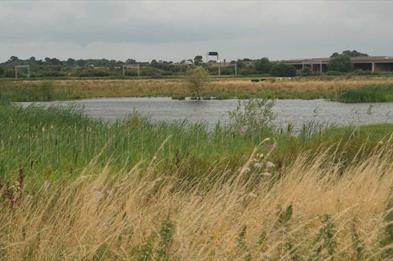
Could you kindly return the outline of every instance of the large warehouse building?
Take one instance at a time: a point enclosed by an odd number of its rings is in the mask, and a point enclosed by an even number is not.
[[[393,57],[383,56],[362,56],[360,57],[355,57],[351,58],[355,70],[359,69],[374,72],[393,72]],[[313,58],[309,59],[305,59],[287,60],[280,61],[287,64],[293,65],[298,69],[309,68],[315,72],[323,72],[327,71],[327,67],[330,58]]]

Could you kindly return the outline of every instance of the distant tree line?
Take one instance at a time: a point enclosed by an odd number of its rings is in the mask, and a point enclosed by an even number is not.
[[[37,59],[33,57],[26,59],[20,59],[16,56],[12,56],[6,61],[0,64],[0,77],[6,77],[11,78],[15,77],[15,65],[30,65],[32,78],[59,77],[111,77],[118,78],[123,76],[123,66],[125,66],[124,72],[125,76],[137,76],[136,64],[140,66],[140,75],[147,77],[155,77],[178,76],[184,75],[188,70],[194,66],[202,66],[212,75],[217,75],[219,69],[221,75],[234,75],[236,63],[237,74],[243,76],[265,75],[270,76],[290,77],[298,75],[312,75],[313,73],[310,69],[306,68],[302,70],[298,70],[293,66],[283,63],[270,61],[268,58],[254,59],[245,58],[223,63],[219,65],[213,61],[207,63],[200,54],[191,59],[185,59],[178,63],[175,63],[171,61],[153,60],[149,62],[139,62],[134,59],[129,59],[123,61],[104,59],[77,59],[69,58],[65,60],[47,57],[43,59]],[[344,73],[353,71],[353,66],[351,62],[351,57],[364,56],[368,55],[355,50],[351,51],[348,50],[341,53],[334,52],[331,56],[327,71]],[[18,75],[23,76],[23,69]]]

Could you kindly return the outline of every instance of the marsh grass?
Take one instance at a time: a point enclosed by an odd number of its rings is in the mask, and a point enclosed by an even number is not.
[[[55,85],[52,81],[43,81],[38,84],[31,82],[25,83],[17,81],[11,82],[0,81],[0,99],[5,99],[13,101],[43,101],[62,100],[71,99],[75,98],[75,97],[70,89],[63,86],[59,86]]]
[[[48,80],[17,81],[5,80],[0,80],[0,92],[3,96],[7,96],[13,101],[33,101],[53,99],[58,100],[100,97],[157,97],[162,96],[178,98],[191,97],[193,94],[185,80],[181,79],[126,79],[122,80],[104,79]],[[264,79],[264,81],[252,82],[250,78],[236,78],[212,79],[209,84],[200,89],[199,94],[202,97],[213,97],[220,99],[240,98],[241,99],[256,98],[289,99],[328,99],[335,100],[339,92],[358,88],[366,86],[384,86],[393,84],[393,77],[348,76],[338,77],[325,76],[321,77],[272,78]],[[52,93],[47,95],[47,90],[41,90],[43,86],[51,86]]]
[[[190,124],[186,122],[154,123],[136,113],[113,124],[93,120],[85,116],[76,108],[43,108],[35,106],[21,108],[2,101],[0,110],[0,259],[9,260],[275,260],[333,260],[389,260],[392,256],[392,196],[393,176],[392,125],[382,125],[324,129],[313,123],[305,126],[299,134],[276,129],[268,124],[249,129],[246,134],[229,127],[218,125],[211,131],[204,124]],[[236,113],[242,119],[247,112]]]
[[[378,147],[363,162],[352,162],[343,169],[333,162],[328,167],[323,163],[330,160],[329,153],[312,154],[313,160],[309,162],[307,153],[298,156],[293,164],[269,176],[262,174],[256,169],[243,172],[257,156],[253,152],[245,165],[231,171],[231,178],[215,180],[209,190],[197,185],[190,189],[184,179],[171,175],[156,175],[159,158],[149,158],[151,168],[142,168],[137,165],[130,170],[113,170],[109,163],[104,169],[93,164],[80,171],[77,179],[59,179],[43,183],[32,181],[25,188],[20,198],[12,208],[3,199],[0,215],[0,253],[3,260],[278,260],[391,260],[392,237],[390,232],[391,190],[393,183],[393,167],[391,163],[391,145]]]
[[[338,94],[337,100],[341,102],[351,103],[372,102],[393,102],[393,85],[383,85],[381,86],[370,86],[342,91]]]
[[[271,153],[271,159],[279,169],[292,163],[298,155],[305,151],[316,153],[327,149],[338,150],[341,154],[340,160],[345,164],[356,157],[359,161],[367,157],[380,140],[390,135],[393,130],[393,125],[378,125],[355,128],[351,127],[339,128],[335,127],[323,128],[316,124],[305,125],[298,134],[290,130],[277,130],[268,122],[256,128],[251,121],[251,128],[245,134],[234,121],[232,126],[217,125],[210,131],[205,124],[193,124],[186,122],[161,122],[155,123],[135,113],[112,124],[87,118],[76,107],[62,108],[53,107],[46,109],[36,106],[21,108],[4,102],[0,104],[0,177],[7,180],[17,175],[18,171],[22,168],[27,177],[42,180],[63,177],[75,177],[94,159],[95,165],[103,167],[110,161],[112,169],[131,168],[140,161],[143,167],[148,167],[146,160],[160,155],[160,162],[156,169],[159,174],[170,174],[187,179],[191,183],[207,177],[206,183],[223,171],[236,169],[247,161],[247,156],[263,139],[270,138],[275,141],[277,148]],[[167,139],[169,145],[159,150],[161,143]],[[270,119],[271,115],[262,109],[261,113]],[[263,147],[261,153],[267,153]]]

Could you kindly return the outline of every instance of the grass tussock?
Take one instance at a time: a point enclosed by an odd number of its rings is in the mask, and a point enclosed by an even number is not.
[[[323,154],[315,155],[313,162],[305,161],[305,155],[298,157],[294,164],[273,175],[269,175],[248,169],[259,156],[252,154],[246,164],[234,172],[230,179],[218,179],[209,190],[196,186],[192,189],[182,185],[183,180],[173,176],[157,176],[154,171],[160,159],[152,159],[147,170],[136,167],[129,171],[113,173],[109,165],[103,169],[96,169],[94,163],[84,170],[80,177],[74,180],[58,180],[54,182],[36,183],[32,182],[19,192],[18,200],[11,205],[7,199],[3,184],[0,217],[0,255],[3,260],[279,260],[382,260],[391,258],[390,248],[392,241],[389,215],[393,182],[393,166],[385,155],[392,153],[391,147],[382,147],[363,162],[348,165],[344,170],[339,171],[338,164],[331,164],[328,168],[322,164],[326,159]],[[255,175],[260,177],[256,183]]]

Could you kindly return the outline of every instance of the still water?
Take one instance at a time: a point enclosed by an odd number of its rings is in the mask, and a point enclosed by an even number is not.
[[[106,98],[65,101],[39,102],[34,104],[46,106],[62,106],[75,105],[79,107],[88,115],[94,118],[110,121],[124,118],[135,110],[144,115],[149,116],[152,120],[163,121],[187,120],[191,122],[205,122],[210,126],[214,126],[218,122],[224,123],[228,121],[228,112],[233,111],[237,106],[239,100],[207,100],[203,101],[183,100],[174,100],[170,98],[161,97],[159,98]],[[306,123],[312,121],[324,124],[334,124],[339,126],[348,125],[359,125],[377,123],[393,123],[393,103],[365,103],[347,104],[322,100],[302,100],[293,99],[289,100],[276,100],[275,105],[273,109],[276,114],[275,124],[283,128],[289,124],[299,127]],[[27,106],[32,104],[28,102],[18,103],[23,106]]]

